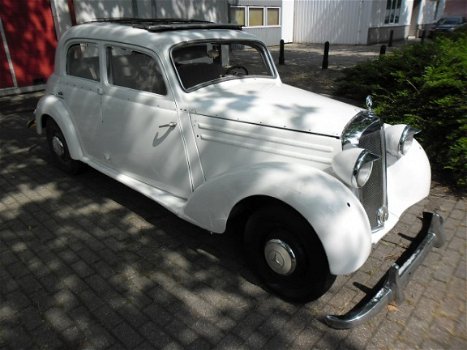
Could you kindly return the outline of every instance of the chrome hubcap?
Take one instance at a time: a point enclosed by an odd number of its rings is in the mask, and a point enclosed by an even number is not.
[[[64,147],[62,141],[56,136],[55,135],[52,139],[52,146],[55,153],[59,156],[63,156],[64,152]]]
[[[295,271],[296,265],[296,259],[295,255],[293,251],[289,245],[283,241],[279,239],[270,239],[266,244],[264,250],[265,258],[269,267],[275,272],[279,274],[284,276],[289,275]]]

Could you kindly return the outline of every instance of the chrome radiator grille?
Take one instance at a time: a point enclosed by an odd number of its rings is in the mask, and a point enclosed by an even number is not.
[[[343,135],[343,147],[358,147],[366,149],[381,157],[374,162],[371,176],[367,183],[362,188],[355,190],[367,214],[372,230],[375,230],[383,225],[381,212],[387,208],[386,185],[386,155],[384,135],[380,119],[368,113],[361,113],[348,125]]]
[[[385,191],[385,171],[384,142],[381,133],[381,129],[379,126],[372,130],[367,129],[362,135],[359,142],[359,147],[367,149],[373,153],[382,157],[373,163],[373,167],[370,179],[368,181],[359,191],[359,196],[368,216],[372,229],[375,229],[382,225],[378,216],[380,209],[386,205],[384,193]]]

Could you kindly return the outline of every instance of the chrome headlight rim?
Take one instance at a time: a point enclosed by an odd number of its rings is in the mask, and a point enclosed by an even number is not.
[[[360,188],[364,186],[370,178],[373,166],[374,161],[378,160],[380,157],[376,155],[365,149],[363,149],[356,161],[355,164],[352,177],[352,186],[356,188]]]
[[[414,136],[421,131],[406,124],[398,124],[394,125],[386,125],[385,129],[386,147],[387,153],[388,153],[397,158],[400,158],[406,155],[409,151],[414,142]]]
[[[400,138],[398,148],[398,152],[401,156],[406,155],[409,151],[412,145],[414,140],[414,136],[420,132],[420,130],[412,127],[408,125],[407,124],[403,131]]]
[[[360,148],[351,148],[343,151],[334,157],[332,164],[332,167],[335,173],[338,177],[340,179],[349,186],[357,189],[363,187],[367,182],[370,179],[373,167],[373,163],[381,157],[373,153],[366,149]]]

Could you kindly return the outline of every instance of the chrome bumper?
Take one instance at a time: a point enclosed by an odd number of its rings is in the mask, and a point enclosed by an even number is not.
[[[384,283],[381,289],[378,290],[371,299],[365,298],[360,302],[354,308],[344,315],[326,315],[325,322],[331,327],[337,329],[345,329],[352,328],[361,324],[376,314],[391,302],[401,303],[404,299],[403,290],[413,272],[420,264],[433,246],[438,248],[442,246],[444,242],[443,219],[438,213],[423,212],[423,228],[413,243],[420,242],[414,246],[411,245],[407,251],[408,255],[403,261],[401,265],[394,263],[390,268],[383,279]]]

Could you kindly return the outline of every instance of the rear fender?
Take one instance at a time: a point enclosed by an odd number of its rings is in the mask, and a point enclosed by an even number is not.
[[[57,124],[60,128],[66,140],[71,158],[76,160],[80,160],[83,158],[83,154],[76,130],[72,121],[68,110],[63,103],[62,100],[53,95],[47,95],[42,97],[39,102],[35,112],[36,128],[37,133],[41,135],[43,132],[43,120],[49,115]]]
[[[255,166],[241,169],[221,175],[208,181],[196,189],[188,201],[184,211],[185,218],[212,232],[224,232],[226,224],[233,207],[243,199],[253,196],[267,196],[280,200],[296,210],[308,221],[315,231],[322,243],[327,255],[331,273],[336,274],[344,274],[352,272],[359,268],[366,260],[371,250],[371,229],[365,212],[359,201],[350,190],[339,181],[323,171],[301,165],[285,163],[264,163]]]

